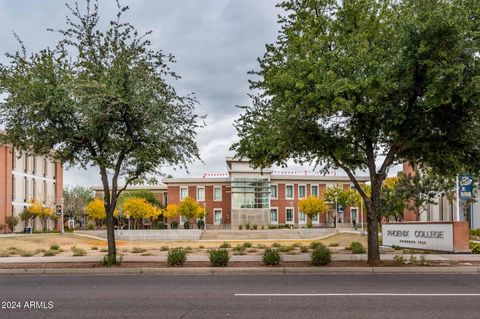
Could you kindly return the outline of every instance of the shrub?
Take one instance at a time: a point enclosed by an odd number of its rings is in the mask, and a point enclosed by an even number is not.
[[[165,223],[161,221],[156,223],[156,228],[159,229],[165,229],[166,227]]]
[[[314,241],[310,243],[309,248],[311,249],[315,249],[321,246],[325,246],[323,244],[319,242]]]
[[[102,248],[101,247],[100,252],[108,252],[108,249],[106,248]]]
[[[230,243],[226,242],[223,243],[223,244],[218,247],[224,249],[228,248],[232,248],[231,247]]]
[[[250,223],[246,223],[245,226],[246,230],[250,230]]]
[[[186,248],[185,246],[185,251],[188,252],[192,252],[193,250],[193,248],[189,246],[187,246]]]
[[[295,243],[291,245],[295,248],[299,248],[301,245],[301,243],[297,242],[295,242]]]
[[[25,257],[30,257],[34,256],[35,253],[31,251],[21,251],[20,256]]]
[[[253,230],[256,230],[258,226],[255,224],[252,226]]]
[[[312,228],[313,226],[314,225],[310,222],[309,221],[306,225],[306,228]]]
[[[87,226],[87,230],[95,230],[96,227],[95,224],[88,224]]]
[[[112,257],[109,255],[105,255],[100,264],[105,267],[118,266],[120,266],[123,258],[121,256],[115,257],[117,258]]]
[[[277,242],[275,242],[270,246],[276,248],[282,247],[281,246],[281,244]]]
[[[357,241],[352,241],[349,247],[353,254],[362,254],[366,253],[366,249],[365,248],[361,243]]]
[[[167,263],[171,266],[180,266],[184,264],[186,262],[187,258],[185,250],[183,248],[179,247],[180,248],[174,248],[168,251]]]
[[[206,248],[202,245],[198,246],[199,249],[203,249]]]
[[[311,264],[315,266],[319,266],[328,265],[332,261],[331,252],[327,247],[321,244],[312,250],[311,255]]]
[[[259,243],[261,244],[257,244],[256,248],[261,249],[265,249],[268,247],[266,245]]]
[[[72,254],[73,252],[72,256],[83,256],[87,255],[87,253],[84,249],[74,246],[72,246],[71,248]]]
[[[91,250],[98,250],[98,247],[96,246],[91,246]]]
[[[10,257],[10,253],[9,255],[8,251],[0,251],[0,257]]]
[[[173,229],[177,229],[178,227],[178,222],[176,221],[172,221],[171,224],[171,228]]]
[[[329,247],[338,247],[339,245],[339,243],[335,242],[331,243],[330,242]]]
[[[251,248],[252,247],[252,243],[250,242],[244,242],[243,245],[244,248]]]
[[[13,233],[15,227],[18,225],[20,220],[18,216],[8,216],[5,221],[8,226]]]
[[[293,246],[280,246],[279,249],[282,252],[290,252],[294,249]]]
[[[239,230],[242,230],[243,229],[243,225],[239,225]]]
[[[47,257],[54,256],[57,254],[58,254],[58,250],[47,250],[49,251],[45,251],[43,255],[43,256]]]
[[[308,246],[302,246],[301,245],[300,250],[302,253],[307,253],[309,250]]]
[[[147,250],[143,248],[137,247],[133,247],[131,251],[133,253],[145,253]]]
[[[160,251],[168,251],[169,249],[169,247],[167,246],[161,246],[160,249]]]
[[[427,260],[425,256],[423,255],[421,255],[420,258],[420,264],[423,266],[431,266],[432,264],[430,260]]]
[[[197,223],[197,228],[200,229],[204,229],[205,225],[205,222],[202,220],[198,220]]]
[[[395,255],[393,258],[393,263],[396,265],[400,265],[404,264],[406,260],[405,259],[403,256],[404,255]]]
[[[480,243],[472,242],[469,243],[469,247],[470,249],[472,254],[480,254]]]
[[[281,259],[280,253],[279,253],[278,249],[267,248],[263,253],[262,258],[263,263],[266,265],[272,266],[277,265],[280,263]]]
[[[264,225],[262,225],[261,228],[263,231],[265,229]]]
[[[60,250],[60,246],[56,244],[54,244],[50,246],[50,250]]]
[[[185,221],[183,225],[184,230],[185,229],[189,229],[190,227],[190,223],[187,221]]]
[[[220,248],[220,249],[210,251],[209,254],[210,263],[212,267],[223,267],[227,266],[228,262],[229,262],[230,258],[228,251],[225,249]]]
[[[233,248],[234,254],[237,255],[245,255],[245,247],[242,245],[238,244],[237,246]]]

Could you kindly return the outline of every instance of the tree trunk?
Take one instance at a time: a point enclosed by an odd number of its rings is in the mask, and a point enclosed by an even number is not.
[[[381,180],[372,181],[371,190],[371,197],[370,199],[371,203],[367,207],[367,212],[368,248],[368,263],[371,265],[378,265],[381,261],[380,257],[380,253],[378,241],[378,227],[380,207],[380,202]]]
[[[115,209],[115,205],[111,203],[108,206],[106,203],[106,220],[107,232],[108,252],[108,256],[110,260],[115,261],[116,259],[116,249],[115,238],[114,229],[113,214]]]

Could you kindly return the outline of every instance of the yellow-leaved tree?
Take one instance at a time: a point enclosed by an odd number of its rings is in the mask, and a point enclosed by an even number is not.
[[[300,200],[298,203],[299,210],[309,217],[309,225],[311,225],[311,221],[314,216],[319,216],[319,214],[326,213],[330,210],[324,199],[316,196],[310,196],[308,197]]]
[[[196,218],[203,218],[205,214],[205,210],[203,206],[199,204],[196,200],[188,196],[187,195],[179,204],[177,210],[179,215],[183,216],[187,221],[184,225],[184,228],[189,228],[191,219]]]
[[[161,210],[148,202],[143,198],[133,197],[129,197],[124,200],[122,205],[122,209],[126,218],[130,218],[134,220],[136,225],[139,220],[146,219],[155,219],[162,214]]]
[[[106,217],[104,202],[101,198],[96,198],[88,203],[86,207],[86,212],[89,218],[94,220],[97,227],[97,229],[101,226],[102,222]]]
[[[42,225],[42,230],[47,231],[48,219],[56,220],[57,216],[55,215],[54,208],[52,207],[47,207],[43,205],[40,201],[36,200],[29,200],[29,206],[24,210],[29,214],[27,215],[31,215],[34,219],[37,218],[39,219]],[[35,225],[35,223],[32,224]]]

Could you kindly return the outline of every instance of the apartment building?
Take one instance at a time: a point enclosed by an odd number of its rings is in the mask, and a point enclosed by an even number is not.
[[[47,207],[51,207],[60,202],[63,195],[63,165],[46,157],[40,156],[30,156],[15,149],[8,145],[0,145],[0,225],[3,225],[1,232],[6,232],[5,221],[8,216],[19,216],[31,200],[36,200],[42,203]],[[21,221],[14,231],[22,231],[24,226]],[[50,221],[48,226],[50,230],[55,227],[55,223]],[[35,227],[40,228],[40,222],[36,221]]]
[[[162,180],[167,187],[168,204],[174,204],[178,203],[187,196],[194,198],[205,207],[207,212],[206,223],[209,228],[230,228],[234,229],[246,224],[261,226],[267,226],[271,224],[289,224],[301,227],[310,222],[315,226],[331,225],[334,221],[325,214],[318,216],[311,220],[297,208],[299,200],[311,196],[321,196],[328,187],[339,185],[347,190],[353,186],[347,176],[326,176],[317,173],[301,172],[278,172],[271,169],[260,170],[252,168],[247,160],[240,160],[232,158],[226,158],[228,172],[219,174],[207,174],[199,178],[170,178]],[[338,207],[338,227],[350,227],[353,220],[359,222],[362,215],[364,220],[366,214],[362,214],[360,207]],[[357,178],[362,184],[370,179],[366,176],[358,176]],[[181,225],[184,221],[181,216],[177,220]]]

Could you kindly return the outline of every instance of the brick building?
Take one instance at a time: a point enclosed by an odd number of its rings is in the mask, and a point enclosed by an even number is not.
[[[326,176],[305,172],[287,173],[278,172],[268,169],[261,171],[250,166],[248,161],[226,158],[228,173],[222,174],[212,174],[199,178],[169,178],[162,181],[167,187],[168,204],[177,204],[188,195],[204,206],[207,212],[206,223],[209,228],[237,228],[248,223],[252,225],[289,224],[301,227],[309,222],[308,217],[298,209],[298,201],[309,196],[321,196],[328,187],[339,185],[347,190],[353,186],[347,176]],[[338,207],[338,221],[339,227],[345,226],[350,227],[353,220],[360,221],[360,214],[366,220],[365,214],[361,214],[361,207]],[[313,225],[330,225],[334,222],[324,214],[311,221]],[[370,179],[366,176],[358,176],[357,178],[362,184]],[[176,219],[183,225],[184,218],[180,217]]]
[[[0,145],[0,225],[1,226],[0,232],[6,232],[5,220],[9,216],[19,216],[31,200],[38,200],[48,208],[60,203],[63,193],[63,165],[46,157],[40,156],[30,156],[15,149],[8,145]],[[17,226],[14,231],[22,231],[24,226],[21,221]],[[51,221],[48,226],[51,230],[55,225]],[[40,228],[40,222],[36,221],[35,227]]]

